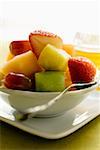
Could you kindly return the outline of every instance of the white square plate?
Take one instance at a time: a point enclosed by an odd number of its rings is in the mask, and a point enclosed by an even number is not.
[[[72,110],[68,111],[62,115],[56,117],[48,118],[32,118],[22,122],[14,121],[10,120],[10,118],[13,119],[13,115],[11,114],[11,110],[9,105],[5,103],[1,97],[0,98],[0,120],[5,122],[18,128],[34,135],[49,139],[58,139],[66,136],[72,133],[80,128],[93,119],[100,114],[100,109],[99,111],[100,105],[100,91],[95,91],[82,102],[74,108]]]

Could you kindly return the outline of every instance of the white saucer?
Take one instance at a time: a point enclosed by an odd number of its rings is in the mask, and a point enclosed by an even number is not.
[[[90,93],[92,94],[80,104],[76,107],[69,111],[68,111],[64,114],[60,116],[51,118],[35,118],[29,119],[25,121],[21,122],[16,121],[12,121],[8,119],[5,118],[5,116],[11,117],[12,120],[13,116],[11,113],[11,112],[10,108],[9,111],[5,108],[7,107],[5,103],[4,103],[2,99],[0,99],[0,120],[5,122],[18,128],[27,132],[31,133],[31,134],[39,136],[44,138],[53,139],[58,139],[66,136],[72,133],[77,130],[90,121],[100,114],[100,109],[99,111],[100,105],[100,91],[96,91],[92,93]]]

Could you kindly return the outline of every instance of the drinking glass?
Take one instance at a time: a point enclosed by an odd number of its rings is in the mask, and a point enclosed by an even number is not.
[[[77,32],[74,38],[75,55],[76,56],[83,56],[89,58],[93,63],[94,61],[94,63],[99,71],[99,77],[100,75],[100,35],[93,34],[83,33]]]

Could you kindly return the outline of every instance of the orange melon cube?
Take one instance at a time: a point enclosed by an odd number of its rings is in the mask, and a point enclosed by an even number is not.
[[[8,52],[6,59],[6,61],[7,61],[11,60],[14,56],[11,52]]]
[[[63,44],[63,50],[64,50],[69,54],[72,56],[76,55],[75,54],[75,52],[74,45],[70,44]]]
[[[39,65],[38,64],[37,59],[35,55],[32,51],[28,51],[28,52],[15,56],[15,57],[7,62],[6,63],[2,68],[2,73],[6,75],[11,72],[19,73],[23,74],[27,76],[29,76],[36,72],[39,72],[41,69]]]

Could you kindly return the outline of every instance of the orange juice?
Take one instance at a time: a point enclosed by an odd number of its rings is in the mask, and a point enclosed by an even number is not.
[[[94,34],[83,33],[77,32],[74,39],[75,51],[76,54],[74,55],[79,56],[83,56],[88,58],[92,61],[93,61],[95,65],[96,65],[99,70],[100,70],[100,35]]]
[[[99,34],[85,33],[77,32],[74,38],[74,41],[73,41],[75,48],[75,56],[81,56],[89,58],[93,63],[94,61],[94,63],[99,71],[98,71],[100,74],[100,36]],[[99,89],[100,91],[100,88],[98,88]]]

